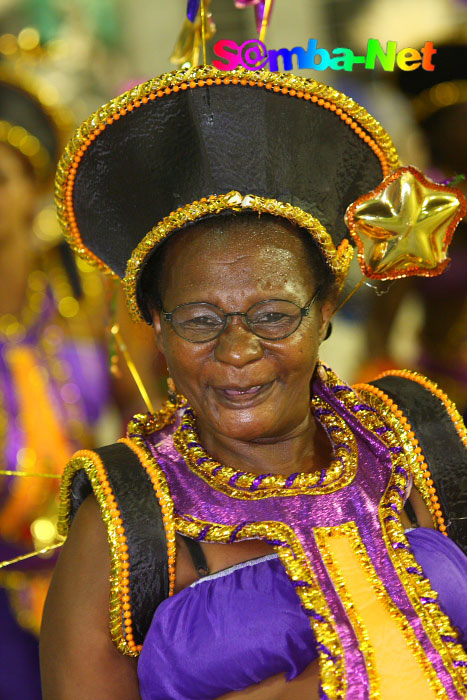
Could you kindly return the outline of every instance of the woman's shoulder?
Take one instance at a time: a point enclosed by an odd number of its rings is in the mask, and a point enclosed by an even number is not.
[[[169,595],[170,584],[169,565],[173,534],[168,525],[164,496],[149,477],[138,454],[124,441],[94,450],[82,450],[76,453],[66,466],[62,480],[60,500],[59,532],[67,537],[73,519],[81,509],[94,510],[86,515],[96,518],[96,508],[88,505],[90,500],[97,503],[100,517],[105,526],[110,549],[111,569],[110,580],[111,586],[110,625],[113,640],[122,653],[137,655],[157,605]],[[93,493],[94,499],[87,498]]]
[[[438,511],[443,513],[445,522],[440,529],[445,530],[467,552],[467,535],[464,510],[467,491],[467,433],[462,418],[451,400],[436,384],[418,373],[406,370],[387,371],[367,384],[358,384],[353,387],[373,408],[385,415],[409,450],[417,455],[413,463],[413,474],[415,485],[428,502],[434,514]]]

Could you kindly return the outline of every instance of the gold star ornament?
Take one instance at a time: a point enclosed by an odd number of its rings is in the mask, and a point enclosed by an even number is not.
[[[386,177],[376,189],[358,199],[346,211],[346,222],[350,233],[357,245],[359,263],[364,275],[376,279],[387,280],[416,275],[423,276],[434,276],[442,273],[450,262],[447,253],[456,226],[465,215],[467,210],[465,197],[459,189],[434,183],[412,166],[398,168]]]

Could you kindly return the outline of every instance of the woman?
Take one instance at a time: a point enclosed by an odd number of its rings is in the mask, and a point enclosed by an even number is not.
[[[342,215],[349,204],[367,194],[398,162],[389,137],[365,110],[340,93],[312,81],[258,71],[221,73],[208,66],[160,77],[111,102],[83,125],[62,160],[57,179],[59,212],[67,234],[79,252],[122,277],[132,314],[151,323],[171,374],[172,398],[158,415],[136,416],[128,427],[128,437],[115,446],[77,453],[67,468],[62,487],[62,528],[71,526],[50,591],[43,626],[42,657],[44,700],[79,698],[184,698],[406,698],[465,697],[462,675],[467,665],[454,625],[462,627],[461,603],[466,588],[465,557],[443,533],[447,530],[423,453],[434,454],[431,434],[406,418],[419,408],[438,418],[437,422],[457,464],[466,452],[438,391],[428,383],[397,376],[354,392],[318,361],[318,348],[325,336],[351,256]],[[421,527],[404,535],[409,523],[402,510],[409,497]],[[398,391],[403,411],[394,402]]]
[[[0,560],[11,560],[49,544],[56,538],[58,475],[79,445],[92,445],[94,424],[105,410],[109,395],[109,381],[104,344],[95,339],[89,320],[95,318],[101,335],[104,309],[101,301],[103,286],[92,267],[81,264],[78,271],[67,243],[41,250],[32,228],[48,219],[40,212],[39,203],[51,188],[58,158],[71,129],[70,116],[64,108],[50,101],[51,87],[3,60],[0,65],[0,342],[1,468],[0,483]],[[0,572],[0,698],[38,700],[41,696],[39,667],[38,638],[43,607],[54,559],[27,559]],[[53,473],[57,479],[19,478],[18,473]]]

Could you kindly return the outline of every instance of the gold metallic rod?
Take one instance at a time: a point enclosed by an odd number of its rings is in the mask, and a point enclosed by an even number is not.
[[[259,40],[263,42],[265,41],[267,29],[268,28],[270,11],[271,11],[272,0],[265,0],[264,12],[260,31]]]
[[[27,472],[22,471],[4,470],[0,470],[0,475],[10,476],[33,477],[50,478],[61,479],[61,475],[55,474]]]
[[[10,560],[0,562],[0,569],[14,564],[39,555],[44,554],[50,551],[58,548],[63,546],[64,542],[60,542],[53,545],[50,545],[43,548],[15,558]]]
[[[367,278],[363,277],[360,281],[350,292],[347,296],[339,305],[334,311],[334,315],[339,311],[342,309],[342,308],[350,299],[360,288],[367,280]]]
[[[150,413],[154,413],[154,409],[147,391],[132,359],[125,343],[120,333],[119,325],[115,324],[111,327],[111,332],[115,339],[119,348],[122,353],[128,367],[136,384],[144,402]]]
[[[202,36],[203,58],[203,62],[205,66],[207,62],[206,55],[206,43],[205,20],[205,9],[204,0],[201,0],[200,7],[201,28]]]

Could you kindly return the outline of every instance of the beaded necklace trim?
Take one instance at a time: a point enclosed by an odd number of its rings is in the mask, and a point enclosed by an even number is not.
[[[379,123],[362,107],[350,98],[333,89],[316,81],[288,74],[271,73],[265,70],[249,71],[242,68],[229,72],[219,71],[210,65],[174,71],[144,83],[114,99],[102,107],[82,124],[68,144],[58,166],[56,180],[56,200],[58,215],[65,237],[78,254],[97,265],[101,270],[115,277],[115,273],[83,243],[74,212],[73,195],[76,174],[83,156],[103,131],[121,118],[130,119],[135,108],[142,108],[151,101],[165,98],[173,93],[205,86],[230,84],[280,92],[294,98],[309,100],[321,108],[330,110],[361,138],[375,154],[381,163],[383,178],[398,165],[399,159],[390,137]],[[290,207],[289,214],[304,222],[299,224],[308,228],[312,223],[311,233],[315,236],[316,220],[305,212],[288,204],[264,200],[265,204],[257,201],[257,211],[271,211],[270,207],[277,208],[273,213],[284,217],[284,207]],[[145,238],[153,240],[152,247],[166,236],[175,226],[163,232],[164,222],[160,222]],[[127,290],[133,283],[142,244],[134,251],[135,260],[127,273]],[[200,213],[200,203],[187,204],[188,210],[195,208],[193,219],[186,215],[183,223],[194,220],[210,212]],[[222,205],[226,194],[214,195],[210,205],[218,206],[215,200]],[[130,308],[134,314],[135,290],[131,289],[129,297]],[[332,243],[323,250],[335,258],[336,252]],[[174,212],[168,218],[178,217],[180,213]],[[344,255],[343,268],[348,259]]]
[[[59,534],[66,537],[70,526],[71,502],[71,491],[73,478],[78,471],[83,469],[88,477],[101,511],[102,518],[106,526],[111,558],[110,583],[110,635],[118,650],[127,655],[137,656],[143,647],[135,644],[131,630],[132,622],[129,571],[130,566],[127,540],[123,521],[110,485],[104,465],[98,454],[90,450],[81,450],[75,454],[65,468],[61,484],[58,527]]]
[[[311,403],[315,416],[319,418],[333,445],[334,459],[328,468],[319,472],[307,473],[296,472],[290,475],[248,473],[223,465],[209,457],[200,443],[195,428],[195,413],[189,408],[185,409],[180,426],[174,434],[174,445],[183,457],[188,467],[213,488],[231,497],[246,500],[254,500],[279,496],[293,496],[299,494],[321,495],[333,492],[350,484],[353,480],[357,471],[358,459],[358,451],[355,437],[343,418],[325,401],[314,396]]]

